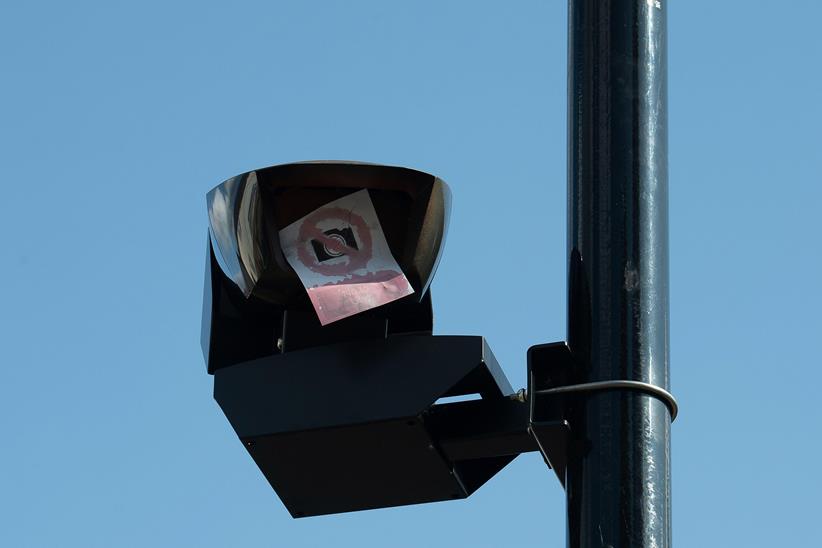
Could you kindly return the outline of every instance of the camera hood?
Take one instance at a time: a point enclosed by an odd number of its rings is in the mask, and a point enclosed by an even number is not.
[[[430,284],[440,258],[448,223],[451,199],[449,187],[435,176],[407,168],[348,162],[307,162],[279,165],[243,173],[227,180],[210,191],[207,196],[210,243],[221,272],[247,298],[256,298],[281,306],[302,306],[305,301],[303,288],[295,273],[285,260],[278,236],[279,231],[322,205],[362,189],[367,189],[390,249],[415,291],[414,297],[418,302],[422,300]]]

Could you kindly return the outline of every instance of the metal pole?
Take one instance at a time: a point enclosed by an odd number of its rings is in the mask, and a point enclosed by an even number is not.
[[[669,390],[668,306],[667,117],[666,0],[569,0],[569,236],[569,345],[578,365],[577,383],[617,380],[643,381]],[[569,548],[670,547],[670,415],[664,401],[644,392],[617,389],[590,393],[580,398],[571,413],[575,439],[566,475]]]

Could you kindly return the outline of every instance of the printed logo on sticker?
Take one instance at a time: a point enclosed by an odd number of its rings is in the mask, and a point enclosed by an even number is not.
[[[334,228],[323,231],[323,233],[328,239],[312,239],[311,242],[317,261],[321,263],[347,255],[347,249],[360,250],[352,228],[353,227],[347,226],[343,228]]]

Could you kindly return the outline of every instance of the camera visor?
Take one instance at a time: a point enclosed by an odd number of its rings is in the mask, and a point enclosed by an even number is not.
[[[233,281],[246,297],[250,296],[264,267],[262,250],[264,246],[262,238],[259,194],[256,171],[230,178],[207,194],[207,203],[209,218],[209,232],[213,249],[219,265],[227,277]]]
[[[436,270],[445,236],[450,207],[450,192],[444,182],[430,174],[406,168],[349,162],[306,162],[267,167],[232,177],[210,191],[207,196],[210,241],[216,261],[226,280],[238,288],[245,298],[259,300],[292,310],[311,310],[312,304],[305,282],[298,276],[281,243],[280,233],[287,227],[335,201],[363,192],[368,196],[390,256],[411,287],[411,292],[422,299]],[[318,264],[329,266],[346,262],[346,257],[362,257],[360,235],[353,224],[337,226],[318,224],[319,233],[304,246]]]

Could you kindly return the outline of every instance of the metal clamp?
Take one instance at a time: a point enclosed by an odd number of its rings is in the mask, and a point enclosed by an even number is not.
[[[535,390],[534,394],[546,395],[592,391],[611,390],[615,389],[622,390],[633,390],[643,392],[662,400],[668,408],[671,415],[672,423],[678,415],[678,405],[674,396],[666,390],[658,386],[644,382],[632,380],[610,380],[608,381],[602,381],[562,386],[546,389]]]

